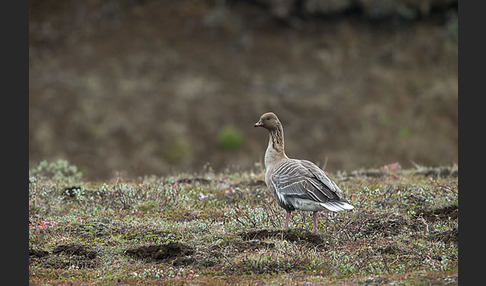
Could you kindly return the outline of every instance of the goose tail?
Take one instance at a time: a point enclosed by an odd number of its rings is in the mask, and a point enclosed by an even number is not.
[[[354,206],[346,202],[342,201],[332,201],[330,202],[322,203],[323,206],[330,211],[336,212],[345,210],[349,210],[354,209]]]

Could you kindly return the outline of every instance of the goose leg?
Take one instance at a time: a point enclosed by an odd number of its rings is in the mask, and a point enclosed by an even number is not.
[[[318,213],[319,212],[315,211],[313,213],[313,226],[312,233],[316,233],[317,231],[317,223]]]
[[[284,225],[284,229],[287,229],[288,227],[291,213],[290,211],[286,211],[286,217]]]

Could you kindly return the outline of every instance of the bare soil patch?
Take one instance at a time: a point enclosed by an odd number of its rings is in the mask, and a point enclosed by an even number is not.
[[[141,259],[150,260],[160,260],[165,261],[179,257],[188,256],[194,254],[194,249],[191,247],[185,244],[177,242],[171,242],[166,244],[156,245],[141,246],[137,248],[126,249],[124,253],[130,256]]]
[[[427,227],[424,223],[417,221],[413,221],[401,216],[394,214],[384,214],[380,215],[366,214],[363,213],[363,218],[351,222],[345,228],[355,235],[359,233],[366,236],[372,236],[376,235],[383,236],[391,236],[400,234],[400,233],[409,229],[414,230],[423,230]]]
[[[458,217],[458,206],[456,205],[451,205],[440,208],[431,210],[427,210],[423,211],[423,218],[429,221],[445,220],[452,219],[457,219]]]
[[[442,231],[436,231],[429,235],[428,239],[431,241],[441,241],[448,244],[449,243],[453,243],[457,245],[458,243],[458,229],[456,228],[457,229]]]
[[[35,257],[40,258],[49,255],[49,252],[42,249],[29,249],[29,257]]]
[[[263,229],[261,230],[242,232],[238,234],[244,240],[254,240],[258,239],[261,240],[269,238],[285,240],[293,242],[302,242],[313,245],[321,245],[325,243],[320,236],[316,234],[313,234],[306,230],[297,229],[279,230],[271,230]]]
[[[80,244],[70,243],[72,244],[59,245],[50,252],[42,249],[29,249],[29,263],[33,263],[35,262],[40,263],[51,268],[64,269],[68,268],[72,269],[89,268],[96,267],[99,263],[96,258],[98,253],[98,251],[88,246]]]
[[[72,243],[73,244],[61,245],[57,246],[52,252],[54,254],[61,254],[72,255],[83,256],[90,259],[94,259],[97,255],[97,251],[93,249],[86,246]]]
[[[137,259],[141,259],[147,262],[163,262],[175,266],[183,266],[192,265],[196,268],[207,267],[212,267],[218,263],[219,252],[211,251],[207,253],[197,253],[194,247],[178,242],[171,242],[164,244],[142,246],[125,250],[124,254],[125,254]]]

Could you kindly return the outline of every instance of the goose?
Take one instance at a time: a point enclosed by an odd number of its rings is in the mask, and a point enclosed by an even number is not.
[[[280,207],[286,210],[284,229],[288,228],[291,212],[295,210],[309,211],[313,211],[313,224],[312,233],[317,233],[317,220],[319,211],[328,210],[333,212],[337,212],[345,210],[350,210],[354,208],[344,197],[342,190],[316,165],[310,161],[306,160],[291,159],[286,155],[284,147],[284,136],[283,127],[276,114],[272,112],[267,112],[262,115],[254,127],[262,127],[268,130],[269,134],[269,140],[264,159],[265,169],[265,182],[271,194]]]

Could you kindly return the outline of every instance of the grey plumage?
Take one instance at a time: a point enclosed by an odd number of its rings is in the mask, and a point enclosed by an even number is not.
[[[313,220],[314,220],[313,232],[317,231],[316,222],[318,211],[327,210],[336,212],[355,208],[345,200],[343,193],[336,183],[326,176],[323,170],[310,161],[304,160],[291,159],[285,154],[284,147],[284,138],[282,125],[274,113],[269,112],[262,115],[260,119],[255,125],[255,127],[265,127],[269,132],[269,141],[265,156],[265,165],[266,169],[265,180],[266,184],[272,195],[279,205],[287,211],[285,227],[287,227],[291,212],[297,209],[301,210],[314,212]]]
[[[325,175],[323,171],[310,161],[291,159],[287,159],[280,162],[268,176],[266,183],[272,193],[275,193],[278,202],[284,209],[292,211],[298,209],[313,211],[323,210],[327,209],[331,211],[339,211],[353,208],[350,204],[344,201],[343,194],[337,185]]]

